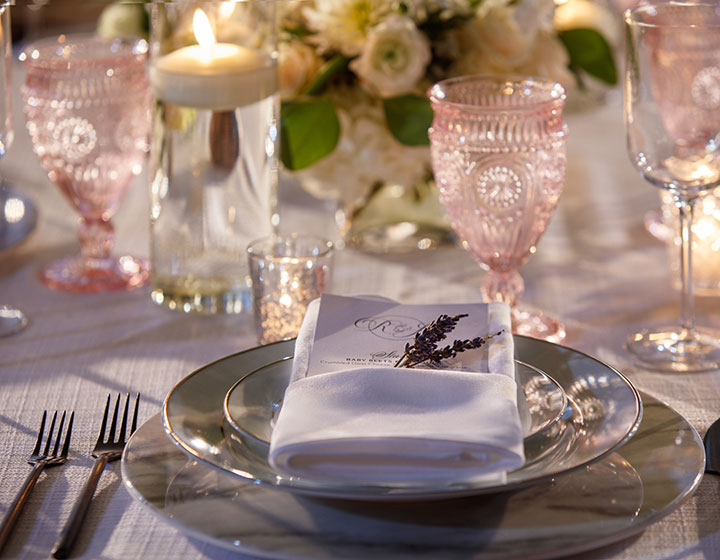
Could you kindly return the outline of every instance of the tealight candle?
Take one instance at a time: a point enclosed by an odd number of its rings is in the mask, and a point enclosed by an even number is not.
[[[149,73],[153,95],[158,99],[181,106],[226,111],[262,100],[275,93],[277,88],[276,69],[271,58],[243,46],[229,43],[217,43],[208,19],[202,10],[195,10],[193,28],[198,44],[180,48],[160,57],[151,65]]]

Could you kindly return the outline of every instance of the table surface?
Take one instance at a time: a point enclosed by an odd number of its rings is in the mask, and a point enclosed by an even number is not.
[[[164,397],[179,380],[207,362],[256,345],[251,315],[223,316],[186,315],[153,305],[147,288],[124,293],[70,294],[48,290],[38,279],[38,270],[50,260],[76,251],[75,212],[43,173],[31,151],[16,95],[16,141],[0,164],[0,172],[14,187],[33,199],[39,210],[38,228],[26,242],[0,256],[0,302],[21,307],[32,322],[25,332],[0,340],[0,512],[5,512],[29,470],[26,461],[43,409],[76,410],[70,462],[43,475],[4,552],[8,557],[46,558],[93,462],[90,456],[107,393],[141,392],[140,419],[145,420],[161,410]],[[637,387],[673,407],[702,434],[720,413],[720,371],[684,375],[653,372],[634,365],[623,347],[624,339],[637,328],[676,323],[679,296],[671,285],[666,248],[643,229],[644,213],[658,207],[658,193],[635,172],[626,157],[620,100],[613,94],[605,105],[566,115],[569,128],[567,184],[556,213],[536,252],[522,269],[526,284],[525,303],[561,316],[568,330],[567,345],[597,357],[625,373]],[[448,247],[433,251],[400,256],[372,256],[345,249],[336,255],[333,291],[340,294],[378,294],[407,303],[478,302],[482,272],[462,248]],[[135,501],[122,485],[119,463],[113,463],[103,475],[75,553],[81,558],[238,558],[237,554],[188,538]],[[720,478],[707,474],[695,494],[678,509],[637,536],[581,557],[623,559],[720,558]],[[116,215],[117,251],[148,256],[149,200],[146,176],[140,175]],[[318,233],[331,232],[331,211],[287,183],[281,194],[282,229]],[[697,299],[698,324],[720,327],[720,299],[708,297]]]

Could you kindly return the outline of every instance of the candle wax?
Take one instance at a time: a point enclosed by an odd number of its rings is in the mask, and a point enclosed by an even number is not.
[[[262,100],[275,93],[277,87],[276,68],[271,58],[242,46],[226,43],[219,43],[209,46],[193,45],[176,50],[158,58],[150,68],[150,80],[153,94],[156,98],[182,106],[224,111],[229,110]]]

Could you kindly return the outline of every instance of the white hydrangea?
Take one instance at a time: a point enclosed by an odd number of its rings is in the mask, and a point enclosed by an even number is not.
[[[409,147],[401,144],[394,139],[388,129],[380,101],[355,89],[344,88],[333,93],[341,126],[341,136],[338,146],[330,155],[295,175],[309,192],[317,197],[338,199],[346,209],[352,209],[362,204],[376,182],[380,182],[411,187],[423,180],[429,168],[429,150],[425,147]]]
[[[313,38],[318,42],[320,48],[337,50],[347,56],[356,56],[362,52],[366,37],[369,29],[381,22],[384,18],[393,13],[393,0],[315,0],[314,5],[306,7],[303,12],[309,28],[318,34]]]
[[[412,92],[425,74],[427,66],[431,59],[431,52],[428,40],[417,28],[409,17],[395,15],[369,30],[362,54],[350,64],[350,68],[355,72],[364,87],[374,94],[383,97],[388,97]]]

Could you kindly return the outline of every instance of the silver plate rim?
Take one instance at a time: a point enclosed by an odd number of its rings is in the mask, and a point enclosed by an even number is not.
[[[292,354],[292,350],[284,351],[285,346],[292,348],[295,339],[281,341],[249,349],[223,357],[197,369],[179,381],[167,395],[163,403],[162,414],[163,426],[167,435],[186,455],[211,467],[268,488],[286,491],[300,495],[323,498],[365,501],[423,501],[464,497],[486,493],[501,492],[518,489],[550,479],[558,475],[568,473],[599,461],[615,451],[632,438],[641,423],[643,412],[642,401],[638,391],[626,376],[611,366],[584,352],[559,344],[520,335],[514,335],[515,339],[523,341],[525,345],[539,345],[572,353],[597,364],[618,378],[631,393],[634,400],[635,412],[633,419],[626,428],[624,435],[601,452],[588,459],[570,467],[544,473],[522,480],[509,482],[504,485],[429,489],[414,489],[409,492],[398,492],[394,489],[380,489],[372,494],[358,493],[357,488],[348,488],[346,492],[336,488],[328,490],[321,487],[306,488],[284,484],[273,484],[259,479],[254,475],[239,468],[228,468],[206,457],[181,437],[173,427],[169,410],[174,396],[184,384],[211,368],[225,361],[254,353],[278,351],[277,355],[265,363],[283,358],[287,353]],[[251,367],[245,372],[225,387],[217,403],[218,425],[223,426],[223,406],[226,392],[241,379],[255,371],[257,367]],[[535,367],[540,367],[529,362],[523,355],[516,358]],[[558,381],[551,373],[539,368],[552,378]]]

